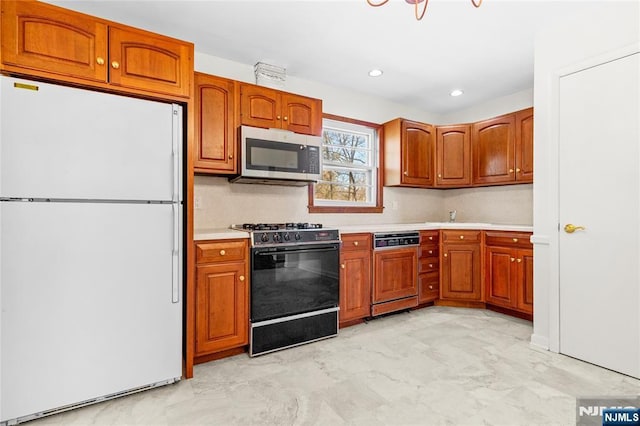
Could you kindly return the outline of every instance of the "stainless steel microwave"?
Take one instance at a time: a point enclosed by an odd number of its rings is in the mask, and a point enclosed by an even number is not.
[[[299,134],[284,130],[274,129],[265,129],[246,126],[240,126],[240,172],[239,176],[232,178],[231,182],[248,183],[259,183],[302,186],[319,180],[321,172],[321,137]]]

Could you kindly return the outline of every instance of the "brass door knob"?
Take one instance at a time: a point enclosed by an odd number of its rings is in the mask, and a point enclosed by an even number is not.
[[[571,224],[566,224],[564,227],[564,231],[567,233],[573,233],[576,231],[580,230],[584,230],[587,229],[583,226],[578,226]]]
[[[113,62],[111,64],[113,69],[119,69],[120,65],[119,62],[115,61],[111,61]]]
[[[105,61],[104,58],[100,57],[97,57],[96,59],[96,63],[99,65],[104,65]]]

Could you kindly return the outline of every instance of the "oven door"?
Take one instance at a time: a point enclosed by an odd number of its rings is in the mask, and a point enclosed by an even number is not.
[[[287,247],[253,248],[251,270],[251,322],[256,322],[334,307],[339,305],[339,243]]]

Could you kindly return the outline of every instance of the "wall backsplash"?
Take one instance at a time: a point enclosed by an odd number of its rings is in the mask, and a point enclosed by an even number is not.
[[[451,190],[439,190],[404,188],[384,188],[384,212],[380,214],[310,214],[307,209],[308,199],[306,187],[284,187],[269,185],[232,184],[222,177],[196,176],[194,182],[194,196],[200,200],[200,208],[194,211],[194,226],[196,230],[207,228],[226,228],[233,224],[260,222],[315,222],[330,225],[347,225],[401,223],[412,223],[430,221],[448,221],[448,211],[454,209],[458,211],[458,221],[527,224],[532,224],[532,185],[521,185],[513,186]]]

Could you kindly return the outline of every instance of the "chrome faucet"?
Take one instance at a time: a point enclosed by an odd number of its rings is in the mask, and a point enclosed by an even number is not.
[[[451,210],[453,211],[449,211],[449,222],[455,222],[456,218],[457,211],[455,210]]]

